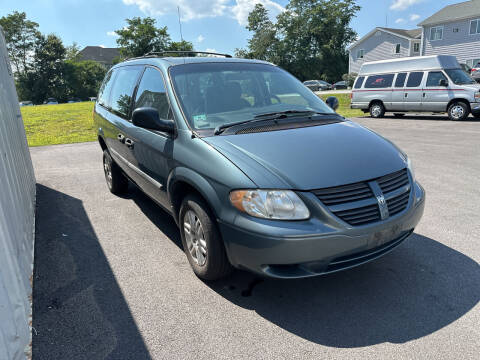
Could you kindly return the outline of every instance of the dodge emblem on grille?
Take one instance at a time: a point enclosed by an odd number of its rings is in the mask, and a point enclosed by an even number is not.
[[[389,215],[388,210],[387,204],[385,199],[383,195],[380,195],[376,197],[378,204],[380,212],[381,218],[382,220],[388,218]]]

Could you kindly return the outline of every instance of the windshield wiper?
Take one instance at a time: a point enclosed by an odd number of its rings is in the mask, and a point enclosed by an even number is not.
[[[269,119],[249,119],[251,120],[247,120],[236,122],[224,124],[217,126],[214,131],[214,135],[218,135],[228,128],[252,122],[257,122],[267,120],[271,120]]]
[[[269,117],[280,118],[285,117],[289,114],[313,114],[326,115],[330,115],[330,113],[320,113],[315,111],[309,110],[285,110],[287,111],[282,111],[266,113],[256,115],[254,118],[258,118]]]

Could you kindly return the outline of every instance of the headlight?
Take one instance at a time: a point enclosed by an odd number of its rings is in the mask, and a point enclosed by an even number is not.
[[[238,190],[230,192],[230,202],[239,210],[255,217],[280,220],[300,220],[309,218],[310,214],[309,211],[303,202],[293,191],[287,190]]]
[[[407,157],[407,166],[409,170],[412,177],[413,182],[415,182],[415,175],[414,171],[410,158]]]
[[[480,92],[476,92],[474,95],[475,102],[480,102]]]

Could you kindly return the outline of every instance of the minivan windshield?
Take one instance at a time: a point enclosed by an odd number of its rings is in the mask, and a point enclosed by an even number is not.
[[[476,82],[462,69],[446,69],[445,71],[449,77],[454,83],[458,85],[471,84],[475,84]]]
[[[333,114],[336,113],[310,90],[289,73],[273,65],[254,63],[194,63],[174,66],[170,68],[170,74],[176,95],[191,128],[197,130],[215,129],[230,124],[256,119],[263,115],[278,113],[284,113],[291,117],[300,117],[301,112]]]

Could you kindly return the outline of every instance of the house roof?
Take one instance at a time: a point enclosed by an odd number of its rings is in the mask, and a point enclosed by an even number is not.
[[[422,29],[412,29],[410,30],[381,27],[376,27],[371,31],[360,39],[354,43],[350,45],[347,49],[349,50],[356,46],[371,36],[379,30],[388,33],[395,35],[408,40],[413,40],[421,37]]]
[[[115,48],[106,48],[98,46],[88,46],[79,52],[80,58],[83,60],[91,60],[106,64],[113,64],[113,59],[121,55],[119,49]]]
[[[445,7],[431,16],[419,23],[418,26],[423,26],[436,24],[443,23],[469,18],[480,16],[480,0],[471,0],[455,4],[449,5]]]

